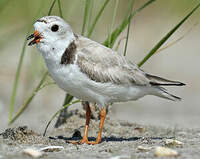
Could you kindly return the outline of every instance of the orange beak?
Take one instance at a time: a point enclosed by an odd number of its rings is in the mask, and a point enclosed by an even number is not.
[[[28,45],[31,46],[35,44],[39,43],[42,38],[41,34],[36,30],[35,29],[34,33],[27,37],[27,40],[29,40],[33,38],[34,38],[31,42],[30,41]]]

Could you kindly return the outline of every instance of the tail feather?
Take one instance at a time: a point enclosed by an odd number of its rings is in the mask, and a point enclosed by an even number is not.
[[[175,81],[170,80],[166,79],[156,76],[148,74],[146,74],[146,77],[150,80],[150,84],[154,86],[184,86],[185,84],[181,82]]]
[[[159,91],[156,92],[158,93],[154,95],[170,100],[175,101],[179,101],[182,99],[179,97],[174,95],[167,92],[167,90],[161,87],[158,87]]]

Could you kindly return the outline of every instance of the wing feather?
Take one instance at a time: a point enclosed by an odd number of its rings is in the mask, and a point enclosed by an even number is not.
[[[77,63],[83,73],[87,74],[88,77],[93,80],[97,82],[111,82],[116,84],[145,85],[149,85],[149,80],[146,76],[144,72],[138,68],[138,66],[132,63],[125,59],[125,57],[121,56],[109,48],[105,47],[104,46],[100,44],[90,40],[84,37],[79,36],[77,42],[78,47],[76,55],[77,57]]]

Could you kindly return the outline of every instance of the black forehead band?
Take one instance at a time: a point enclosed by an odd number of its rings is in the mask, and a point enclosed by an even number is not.
[[[47,21],[39,19],[38,18],[37,22],[45,22],[43,23],[47,24]]]

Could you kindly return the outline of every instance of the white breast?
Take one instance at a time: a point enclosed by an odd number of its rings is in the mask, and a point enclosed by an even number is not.
[[[87,76],[80,72],[80,70],[77,65],[71,64],[69,65],[60,65],[60,67],[57,67],[51,68],[51,65],[47,66],[51,75],[51,76],[56,82],[58,86],[67,92],[76,97],[80,99],[85,100],[92,102],[97,102],[100,104],[98,101],[102,101],[102,102],[106,99],[99,99],[102,98],[98,93],[93,91],[94,87],[94,82],[90,80]]]

